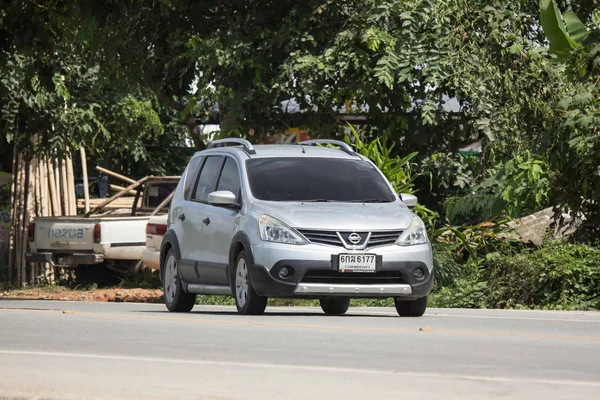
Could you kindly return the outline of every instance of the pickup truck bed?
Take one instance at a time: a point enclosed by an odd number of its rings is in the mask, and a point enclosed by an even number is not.
[[[31,262],[47,262],[54,266],[67,267],[75,267],[79,265],[106,263],[110,268],[118,264],[120,270],[129,268],[133,262],[138,263],[142,258],[142,253],[146,246],[146,226],[151,217],[160,212],[166,212],[174,191],[181,177],[159,177],[151,176],[140,179],[103,202],[81,217],[38,217],[29,225],[28,234],[30,251],[25,258]],[[93,215],[103,211],[106,206],[135,189],[136,193],[131,210],[126,214]],[[137,200],[141,200],[141,207]]]

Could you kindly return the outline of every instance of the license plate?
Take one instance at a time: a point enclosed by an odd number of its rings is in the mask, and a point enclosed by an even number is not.
[[[368,254],[339,254],[339,272],[376,272],[376,255]]]

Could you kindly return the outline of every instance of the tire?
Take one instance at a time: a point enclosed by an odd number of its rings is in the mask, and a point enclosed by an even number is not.
[[[187,312],[191,311],[195,304],[196,298],[196,294],[184,292],[181,282],[178,265],[179,265],[179,261],[172,248],[168,253],[165,260],[164,282],[163,286],[164,292],[164,299],[167,309],[172,312]]]
[[[237,257],[234,272],[234,282],[233,291],[238,312],[243,315],[262,315],[267,307],[268,297],[257,295],[252,286],[249,270],[249,263],[246,255],[244,251],[241,251]]]
[[[415,300],[404,300],[400,298],[394,298],[396,309],[399,315],[403,317],[421,317],[425,313],[427,306],[428,296],[423,297]]]
[[[325,314],[330,315],[341,315],[347,312],[350,304],[350,298],[327,298],[320,300],[320,305]]]

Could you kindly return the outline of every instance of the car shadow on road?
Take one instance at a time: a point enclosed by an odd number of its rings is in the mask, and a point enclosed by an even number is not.
[[[348,314],[340,315],[328,315],[317,310],[313,312],[299,311],[298,312],[290,311],[283,312],[279,311],[270,311],[267,309],[263,315],[257,316],[262,318],[275,317],[316,317],[339,318],[387,318],[398,318],[398,315],[380,313],[376,314],[360,313],[353,313],[351,310]],[[193,310],[187,313],[172,313],[167,310],[132,310],[129,312],[148,314],[161,314],[184,315],[215,315],[249,317],[253,316],[243,316],[239,314],[235,310],[229,311],[203,310]]]

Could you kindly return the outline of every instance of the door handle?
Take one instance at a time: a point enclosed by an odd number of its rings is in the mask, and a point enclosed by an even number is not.
[[[210,223],[210,218],[208,217],[204,219],[203,222],[205,225],[209,225]]]
[[[186,217],[185,218],[185,214],[181,213],[183,214],[181,214],[178,216],[179,220],[184,221]]]

